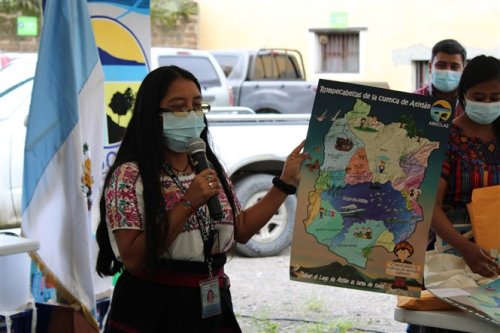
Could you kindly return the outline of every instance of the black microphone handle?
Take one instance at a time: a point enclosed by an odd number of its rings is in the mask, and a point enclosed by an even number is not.
[[[211,218],[214,220],[219,221],[223,218],[223,214],[220,202],[217,195],[214,195],[214,196],[210,198],[207,202],[207,203]]]
[[[207,203],[211,218],[218,221],[222,219],[223,215],[222,209],[217,194],[212,197],[208,199]],[[205,152],[201,151],[192,154],[191,157],[197,174],[209,167]]]

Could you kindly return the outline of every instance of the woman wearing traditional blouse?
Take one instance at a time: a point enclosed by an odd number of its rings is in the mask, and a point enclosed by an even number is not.
[[[449,252],[461,255],[472,271],[486,277],[491,277],[500,273],[500,267],[493,257],[472,240],[468,239],[467,235],[471,235],[471,226],[466,204],[470,202],[473,189],[500,184],[500,60],[482,55],[476,57],[469,62],[463,71],[458,88],[458,96],[460,105],[464,107],[465,113],[454,119],[448,144],[447,155],[443,166],[441,178],[438,187],[436,203],[432,220],[432,228],[437,235],[436,247],[438,251],[449,248]]]
[[[303,143],[299,144],[287,158],[280,176],[273,180],[274,185],[264,197],[252,207],[242,210],[231,183],[209,144],[206,114],[210,107],[202,103],[201,87],[196,78],[189,72],[175,66],[157,68],[147,75],[138,91],[133,114],[114,162],[107,175],[100,204],[101,219],[96,236],[100,248],[97,263],[97,272],[103,276],[122,272],[115,286],[105,332],[241,332],[233,311],[228,278],[224,271],[227,253],[236,242],[245,243],[270,220],[288,195],[295,192],[301,163],[306,157],[302,151]],[[201,138],[206,147],[207,160],[211,167],[196,173],[186,147],[192,138]],[[218,197],[223,217],[212,219],[206,202],[213,197]],[[212,304],[208,308],[204,294],[209,289],[218,294],[216,308]]]

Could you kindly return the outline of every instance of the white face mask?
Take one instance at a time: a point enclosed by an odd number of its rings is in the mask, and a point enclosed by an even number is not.
[[[201,116],[194,111],[189,111],[185,117],[176,116],[172,113],[166,112],[163,115],[163,134],[166,145],[175,152],[186,152],[187,142],[192,138],[198,138],[205,127],[203,113]]]
[[[475,122],[479,124],[485,125],[493,123],[500,115],[500,101],[496,102],[488,103],[472,101],[466,99],[465,112],[470,119]]]
[[[458,86],[460,79],[462,73],[457,71],[447,70],[442,70],[434,69],[431,74],[432,83],[438,90],[446,93],[455,90]]]

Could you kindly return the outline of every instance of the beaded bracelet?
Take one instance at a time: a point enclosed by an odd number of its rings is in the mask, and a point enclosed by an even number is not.
[[[196,211],[196,210],[193,206],[191,202],[192,201],[187,200],[183,198],[180,198],[179,204],[181,204],[191,210],[191,213],[195,213]]]
[[[290,195],[295,194],[297,190],[296,186],[289,184],[286,183],[278,177],[274,177],[272,181],[273,185],[275,186],[281,191],[288,195]]]

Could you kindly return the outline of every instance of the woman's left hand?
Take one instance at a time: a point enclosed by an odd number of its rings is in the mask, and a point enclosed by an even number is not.
[[[287,158],[280,177],[285,183],[297,186],[300,178],[300,170],[301,164],[309,155],[305,152],[301,152],[304,147],[305,139],[297,146]]]

